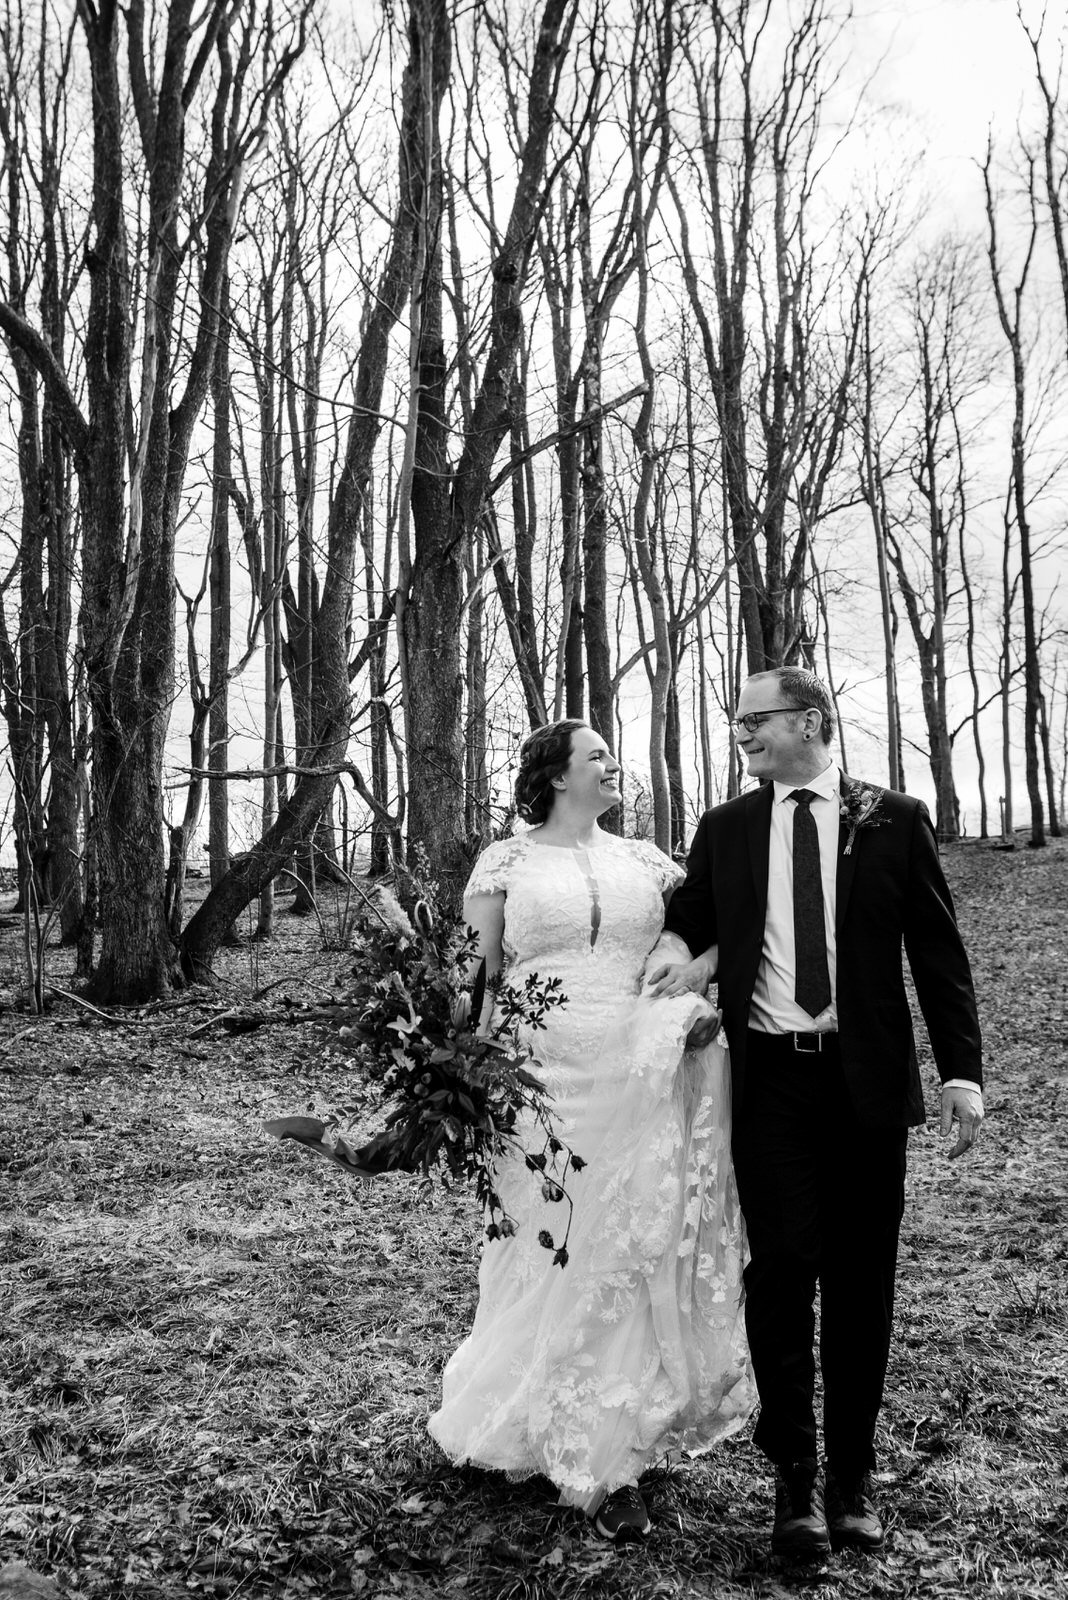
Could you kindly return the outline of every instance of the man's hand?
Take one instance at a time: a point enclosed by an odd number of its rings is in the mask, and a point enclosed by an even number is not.
[[[709,1016],[701,1018],[693,1024],[686,1038],[686,1049],[691,1050],[700,1050],[712,1043],[719,1033],[722,1023],[722,1011],[716,1009]]]
[[[692,992],[704,996],[715,974],[715,967],[706,953],[685,962],[665,963],[655,966],[648,972],[646,980],[646,992],[655,996],[677,996]]]
[[[942,1088],[940,1133],[944,1137],[950,1135],[954,1120],[959,1123],[959,1136],[956,1143],[948,1152],[949,1159],[955,1159],[972,1148],[977,1141],[984,1116],[982,1093],[978,1086],[947,1085]]]

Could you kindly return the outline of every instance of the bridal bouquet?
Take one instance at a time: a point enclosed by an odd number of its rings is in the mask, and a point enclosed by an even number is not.
[[[557,1134],[546,1089],[529,1067],[530,1053],[519,1044],[519,1027],[537,1031],[549,1010],[566,1003],[557,978],[542,982],[533,974],[518,988],[495,977],[487,987],[485,964],[476,957],[476,934],[438,918],[424,899],[415,904],[410,920],[392,897],[380,891],[369,903],[378,923],[368,927],[336,1016],[339,1034],[361,1079],[373,1086],[386,1113],[383,1130],[359,1146],[340,1132],[340,1118],[284,1117],[264,1123],[267,1132],[280,1139],[290,1138],[365,1179],[389,1172],[416,1172],[471,1183],[486,1213],[488,1238],[510,1237],[519,1226],[506,1211],[496,1186],[495,1169],[506,1150],[518,1149],[546,1197],[565,1202],[568,1225],[559,1244],[546,1229],[538,1236],[560,1266],[566,1264],[571,1205],[565,1185],[569,1175],[585,1165]],[[490,1029],[479,1028],[488,987],[494,1000]]]

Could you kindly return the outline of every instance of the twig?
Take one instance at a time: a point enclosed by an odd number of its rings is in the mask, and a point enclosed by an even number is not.
[[[189,1032],[188,1038],[198,1038],[207,1032],[217,1023],[243,1015],[243,1008],[231,1008],[215,1014]]]
[[[143,1018],[154,1017],[161,1014],[185,1009],[198,1009],[203,1003],[203,997],[192,992],[188,992],[175,999],[153,1001],[140,1008]]]
[[[288,1005],[257,1011],[251,1008],[251,1002],[217,1012],[188,1033],[187,1038],[192,1039],[204,1035],[215,1025],[240,1020],[256,1027],[284,1024],[297,1025],[319,1022],[335,1022],[351,1013],[352,1008],[344,1002],[326,1000],[317,1005]],[[279,979],[256,993],[263,994],[286,979]]]
[[[49,991],[53,996],[65,1000],[110,1026],[122,1026],[125,1019],[117,1019],[78,996],[55,986],[50,984]]]
[[[41,1017],[37,1019],[36,1023],[25,1027],[11,1037],[7,1042],[7,1049],[14,1048],[13,1047],[36,1030],[36,1026],[42,1023],[47,1024],[50,1019]]]
[[[276,979],[271,982],[256,989],[251,996],[251,1000],[255,1002],[261,999],[273,989],[286,982],[290,981],[291,975],[288,974]]]

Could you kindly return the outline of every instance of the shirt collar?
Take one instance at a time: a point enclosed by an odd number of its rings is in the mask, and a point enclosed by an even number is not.
[[[816,777],[806,781],[803,785],[795,783],[785,783],[774,779],[774,804],[780,805],[799,787],[806,788],[819,797],[829,799],[837,799],[841,784],[841,770],[836,763],[830,762],[826,768]]]

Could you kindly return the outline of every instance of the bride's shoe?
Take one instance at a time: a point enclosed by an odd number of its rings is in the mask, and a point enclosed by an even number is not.
[[[602,1502],[592,1519],[595,1532],[604,1539],[616,1542],[643,1539],[648,1536],[652,1526],[645,1503],[636,1486],[627,1485],[610,1493]]]

